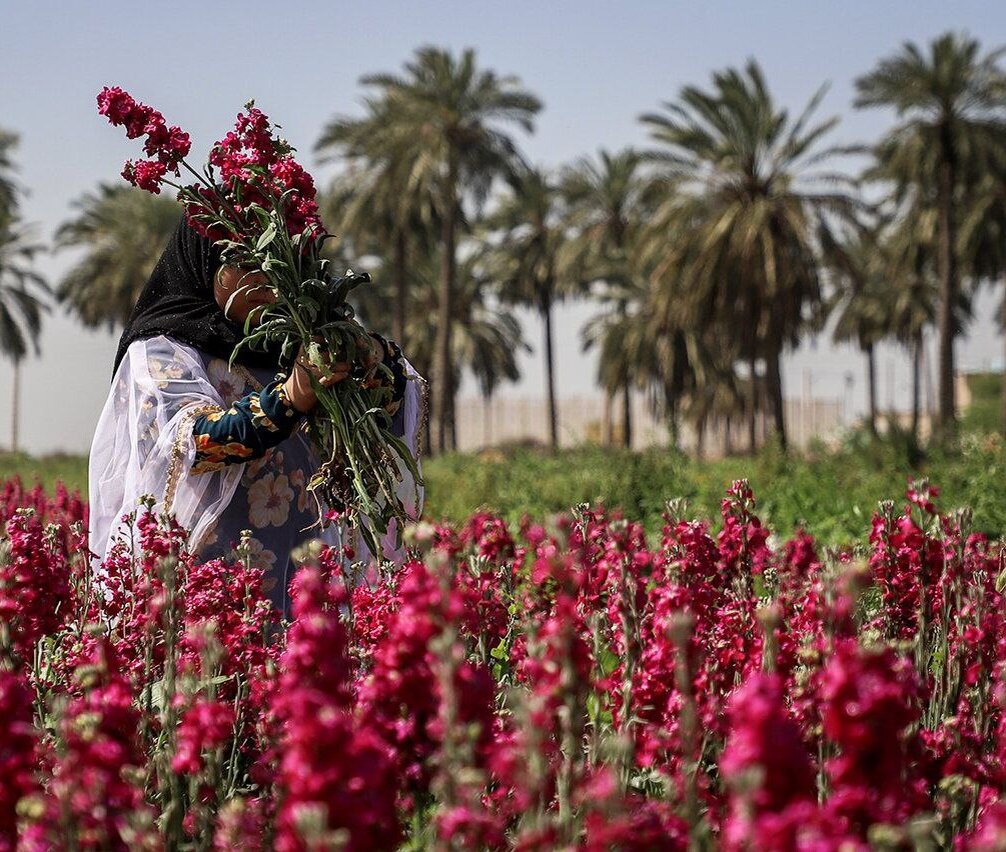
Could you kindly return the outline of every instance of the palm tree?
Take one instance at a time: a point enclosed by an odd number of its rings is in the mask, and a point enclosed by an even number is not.
[[[12,390],[12,413],[11,450],[16,453],[19,446],[18,434],[19,414],[20,364],[31,348],[38,354],[42,313],[48,309],[46,299],[50,291],[45,279],[31,267],[35,257],[42,250],[42,246],[32,241],[29,232],[20,224],[15,216],[7,215],[0,222],[0,353],[13,360],[14,378]]]
[[[6,219],[14,215],[17,204],[17,194],[18,188],[13,175],[15,168],[11,154],[18,143],[18,135],[0,128],[0,220]]]
[[[715,364],[711,358],[711,352],[707,347],[704,351],[707,359],[706,367],[717,367],[695,385],[687,399],[686,413],[693,426],[696,438],[695,455],[700,459],[704,456],[707,426],[710,420],[717,420],[723,423],[725,432],[724,451],[725,455],[731,455],[730,430],[734,414],[743,407],[743,391],[737,375],[732,369]]]
[[[126,323],[141,291],[177,224],[181,211],[180,206],[169,197],[155,196],[129,187],[101,184],[96,192],[87,193],[73,204],[79,215],[61,225],[55,238],[58,248],[83,247],[86,254],[64,275],[57,292],[58,298],[89,328],[105,326],[110,330]]]
[[[524,339],[521,326],[516,317],[502,306],[487,304],[483,295],[490,289],[484,280],[480,281],[470,263],[463,263],[459,270],[458,304],[462,307],[461,316],[466,318],[459,325],[459,334],[455,336],[454,363],[471,371],[478,385],[486,413],[484,441],[487,445],[491,442],[490,419],[492,398],[499,387],[505,382],[517,382],[521,376],[517,358],[517,353],[531,351]],[[454,379],[455,389],[460,382],[460,375]]]
[[[827,307],[827,313],[835,319],[832,336],[835,343],[854,343],[865,354],[867,365],[868,411],[867,425],[872,436],[877,434],[877,404],[875,347],[888,335],[890,328],[889,312],[890,294],[883,275],[885,265],[880,256],[881,249],[879,228],[873,229],[855,229],[837,243],[826,245],[826,253],[834,285]]]
[[[847,149],[820,146],[837,122],[835,118],[810,126],[810,121],[825,91],[821,88],[796,119],[775,105],[758,64],[750,60],[743,72],[732,68],[715,74],[710,92],[686,85],[676,102],[665,104],[664,111],[641,117],[662,148],[652,155],[662,165],[670,195],[651,220],[646,253],[664,282],[668,310],[679,313],[679,326],[704,328],[715,322],[723,322],[743,358],[750,364],[754,387],[757,359],[765,360],[766,380],[777,436],[783,447],[786,441],[780,361],[784,347],[797,345],[809,311],[821,303],[819,244],[833,217],[851,217],[859,205],[845,190],[851,183],[845,176],[816,169]]]
[[[512,191],[501,200],[493,212],[481,225],[491,235],[482,256],[486,276],[495,283],[499,295],[504,303],[528,305],[537,311],[542,320],[550,445],[553,451],[558,448],[558,428],[556,408],[552,309],[555,302],[571,291],[573,282],[565,275],[563,257],[566,235],[560,207],[561,199],[556,185],[540,169],[529,169],[514,176],[511,182]]]
[[[325,201],[326,217],[338,234],[352,241],[357,250],[370,249],[391,260],[389,271],[394,283],[394,319],[392,335],[404,349],[408,347],[405,336],[409,260],[417,242],[429,251],[434,231],[438,224],[434,202],[429,186],[411,181],[413,164],[407,151],[400,151],[389,145],[386,133],[388,104],[381,100],[366,99],[367,113],[363,118],[336,117],[326,126],[316,146],[324,161],[343,158],[348,166],[336,180]]]
[[[995,285],[1001,285],[1006,274],[1006,171],[1001,170],[981,176],[972,199],[962,218],[958,243],[962,254],[970,260],[974,276]],[[1006,435],[1006,350],[1004,350],[1001,390],[1001,430]],[[1000,318],[1000,329],[1006,344],[1006,290],[1004,290],[999,312]]]
[[[487,298],[492,288],[482,271],[477,255],[471,254],[458,268],[456,297],[454,301],[457,332],[452,338],[450,393],[456,393],[464,369],[470,370],[487,405],[501,384],[520,380],[517,354],[531,350],[523,338],[520,322],[505,306],[491,303]],[[405,332],[410,342],[408,358],[422,375],[427,375],[436,356],[437,330],[427,320],[437,307],[439,298],[439,259],[435,254],[419,255],[410,269]],[[386,334],[390,332],[391,320],[386,309],[390,286],[379,279],[373,285],[355,290],[352,298],[359,315],[371,330]],[[455,437],[453,425],[449,436],[453,445]]]
[[[583,287],[600,285],[606,292],[603,298],[616,313],[616,317],[603,313],[597,322],[615,329],[620,325],[638,291],[639,285],[632,272],[634,251],[646,205],[646,184],[641,172],[642,156],[631,148],[615,153],[601,150],[596,160],[584,156],[562,172],[561,188],[568,208],[564,223],[570,234],[566,250],[565,264],[571,277],[580,279]],[[632,382],[627,374],[620,386],[602,382],[611,396],[621,391],[623,399],[623,443],[628,447],[632,442],[631,397]],[[601,346],[602,360],[608,353],[618,361],[617,350]],[[621,369],[617,366],[611,368],[610,376],[622,375]],[[596,343],[598,330],[585,332]],[[602,364],[600,368],[603,374],[607,368]]]
[[[904,219],[885,237],[879,259],[883,265],[882,274],[888,285],[884,300],[886,331],[907,349],[912,367],[912,404],[911,433],[915,442],[919,440],[922,382],[921,370],[925,332],[937,319],[940,290],[933,260],[935,253],[934,225],[935,215],[928,214]],[[965,293],[959,293],[953,313],[954,335],[960,333],[970,316],[970,300]]]
[[[35,256],[43,250],[41,245],[33,241],[30,231],[20,221],[18,207],[19,188],[13,177],[15,167],[11,154],[18,142],[17,135],[0,129],[0,353],[13,360],[11,450],[16,453],[19,447],[20,365],[31,347],[38,354],[42,313],[48,309],[46,301],[50,293],[48,285],[43,277],[32,268]]]
[[[1003,159],[1006,124],[1001,112],[1006,102],[1006,79],[998,63],[1003,51],[994,51],[981,57],[978,40],[948,32],[932,41],[928,54],[916,44],[907,42],[897,54],[880,61],[872,71],[857,80],[857,107],[889,107],[895,109],[900,121],[878,145],[877,155],[884,172],[898,177],[897,195],[913,203],[933,204],[938,216],[936,263],[940,287],[938,328],[939,424],[943,437],[952,437],[957,429],[954,392],[954,308],[960,288],[960,259],[956,237],[962,208],[967,206],[968,176],[981,173]]]
[[[633,264],[623,284],[603,284],[597,296],[603,309],[587,323],[582,332],[583,350],[596,348],[599,354],[598,384],[612,397],[619,391],[634,387],[645,392],[652,409],[663,412],[667,420],[672,446],[679,446],[679,420],[682,413],[687,414],[695,426],[700,451],[706,422],[711,415],[724,413],[740,401],[731,359],[732,350],[721,341],[722,330],[717,324],[703,329],[677,326],[672,318],[664,314],[660,284],[651,276],[640,273]],[[631,448],[632,424],[631,409],[627,403],[623,409],[622,437],[625,448]]]
[[[657,369],[659,339],[650,333],[643,310],[645,294],[641,283],[605,285],[596,296],[603,309],[586,323],[581,332],[583,351],[598,349],[597,382],[611,400],[621,391],[623,395],[622,426],[622,443],[625,448],[631,449],[633,429],[631,402],[631,388],[644,387]]]
[[[365,77],[361,82],[378,90],[386,125],[381,130],[386,148],[409,163],[409,186],[429,187],[441,222],[440,245],[441,272],[437,310],[437,346],[432,370],[437,449],[446,449],[453,409],[451,356],[456,315],[454,307],[457,273],[457,250],[459,221],[465,201],[484,202],[496,177],[511,173],[522,160],[508,131],[515,126],[531,133],[535,116],[542,104],[512,76],[501,77],[477,66],[474,50],[466,49],[458,58],[442,48],[423,47],[405,65],[403,75],[379,74]]]

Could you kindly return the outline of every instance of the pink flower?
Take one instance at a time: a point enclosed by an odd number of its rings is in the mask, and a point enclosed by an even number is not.
[[[0,664],[0,730],[4,731],[0,751],[0,777],[3,781],[0,785],[0,850],[13,850],[17,844],[17,804],[21,798],[37,791],[38,787],[35,772],[38,762],[36,754],[36,734],[33,724],[33,701],[31,691],[21,675]]]
[[[727,846],[743,849],[752,830],[752,821],[768,813],[779,813],[795,801],[814,801],[816,794],[816,783],[808,752],[801,739],[799,729],[784,708],[782,680],[776,675],[754,674],[730,698],[728,711],[731,728],[719,765],[724,777],[733,789],[731,814],[726,830]]]
[[[5,528],[9,541],[9,553],[0,560],[0,623],[7,626],[16,652],[30,661],[33,646],[42,637],[56,632],[66,617],[70,594],[69,583],[69,571],[66,554],[56,541],[48,538],[39,519],[31,508],[17,511]]]
[[[287,189],[294,189],[307,199],[313,199],[316,193],[314,182],[310,174],[305,171],[302,166],[291,157],[287,156],[273,163],[269,167],[270,173]]]
[[[837,642],[835,653],[823,671],[821,680],[822,722],[825,735],[839,747],[839,755],[828,762],[835,809],[863,827],[875,822],[902,822],[920,806],[913,790],[903,782],[907,759],[906,728],[918,719],[920,686],[914,668],[907,659],[899,657],[889,648],[865,651],[853,638]]]
[[[940,491],[938,487],[929,484],[928,480],[920,480],[911,483],[906,492],[906,498],[913,504],[922,510],[925,514],[932,515],[936,514],[937,509],[934,501],[938,498]]]
[[[82,695],[70,701],[60,725],[62,744],[42,803],[43,815],[37,822],[34,837],[38,848],[63,848],[62,837],[46,835],[70,824],[76,836],[93,848],[124,850],[146,846],[155,840],[152,812],[146,803],[138,769],[147,763],[138,743],[140,718],[127,682],[117,671],[121,663],[107,644],[99,643],[84,671],[87,681]]]
[[[794,800],[814,798],[816,792],[814,776],[808,752],[801,739],[799,729],[786,711],[783,701],[783,685],[778,675],[754,674],[731,697],[728,708],[731,730],[719,764],[725,778],[738,780],[746,773],[756,769],[759,784],[751,799],[758,810],[779,810]]]
[[[394,848],[401,835],[395,804],[396,783],[394,759],[379,732],[351,711],[346,631],[339,618],[339,609],[346,599],[345,591],[316,568],[304,567],[293,582],[294,622],[281,663],[283,672],[271,709],[283,724],[278,784],[283,792],[277,822],[276,849],[285,852],[322,848],[322,837],[304,836],[300,826],[310,815],[324,836],[344,830],[347,850],[372,850]]]
[[[172,769],[177,773],[195,775],[203,769],[205,753],[223,746],[232,737],[235,718],[233,707],[228,703],[199,698],[182,716],[176,735],[176,751],[172,761]]]
[[[107,116],[112,125],[125,127],[127,138],[131,139],[146,135],[144,150],[148,157],[157,157],[158,162],[168,168],[177,171],[179,161],[189,153],[190,147],[189,135],[176,126],[167,127],[164,117],[160,112],[147,105],[138,102],[119,87],[105,87],[97,97],[99,114]],[[127,173],[133,174],[128,164],[122,175],[132,183],[137,184]],[[150,188],[150,180],[143,188],[154,193],[158,191]]]
[[[136,107],[136,103],[133,98],[119,87],[104,87],[97,97],[97,101],[99,108],[99,114],[106,116],[111,124],[119,126],[125,123]]]
[[[971,852],[997,852],[1006,846],[1006,803],[997,801],[982,812],[973,831],[968,835],[959,839],[957,848]]]
[[[163,118],[153,108],[138,102],[126,117],[124,122],[127,138],[133,139],[144,135],[155,117],[159,117],[163,125]]]
[[[166,173],[167,167],[164,163],[152,160],[127,161],[121,174],[129,183],[153,194],[160,194],[160,182]]]
[[[266,835],[265,802],[261,799],[246,800],[241,798],[234,798],[227,801],[219,811],[213,846],[217,852],[228,852],[239,849],[243,852],[264,852]]]
[[[160,155],[169,158],[171,162],[176,163],[188,155],[191,148],[190,135],[177,126],[172,126],[169,130],[169,135],[166,143],[162,148]]]

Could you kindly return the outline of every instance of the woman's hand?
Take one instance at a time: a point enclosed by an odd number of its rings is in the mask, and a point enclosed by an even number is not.
[[[241,326],[251,316],[253,326],[259,323],[264,308],[276,302],[276,295],[269,286],[267,277],[261,271],[245,269],[231,265],[223,265],[218,268],[214,278],[214,296],[215,300],[228,319]]]
[[[362,356],[360,360],[368,377],[372,375],[376,366],[384,361],[385,354],[383,345],[378,338],[368,333],[367,340],[369,344],[369,348]]]
[[[286,397],[297,411],[306,413],[313,409],[318,402],[311,380],[312,375],[321,387],[330,387],[346,379],[350,374],[352,365],[347,362],[331,363],[329,356],[325,354],[325,370],[311,363],[302,348],[297,357],[293,370],[283,386]],[[366,341],[369,346],[361,355],[360,361],[368,374],[384,359],[383,347],[379,340],[367,334]]]
[[[322,386],[327,388],[347,378],[350,372],[351,364],[344,362],[334,363],[326,362],[326,371],[312,364],[302,350],[298,354],[290,375],[284,384],[285,395],[295,409],[303,414],[311,411],[317,403],[317,397],[311,380],[312,376]]]

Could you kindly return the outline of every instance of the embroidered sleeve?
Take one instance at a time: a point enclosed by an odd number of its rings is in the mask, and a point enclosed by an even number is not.
[[[371,332],[371,336],[381,344],[384,352],[384,358],[375,371],[372,380],[375,384],[389,388],[391,392],[390,401],[384,407],[392,417],[398,410],[404,397],[407,379],[405,367],[401,349],[395,341],[385,338],[377,333]]]
[[[301,417],[285,397],[282,380],[277,380],[258,391],[253,391],[227,408],[200,415],[193,423],[196,453],[191,470],[196,474],[220,470],[229,465],[260,458],[270,449],[289,437]]]

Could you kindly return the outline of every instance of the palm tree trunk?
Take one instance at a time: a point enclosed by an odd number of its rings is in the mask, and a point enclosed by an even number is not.
[[[545,365],[550,448],[554,453],[558,448],[558,435],[554,369],[552,307],[550,299],[544,298],[541,304],[541,310],[544,328],[544,349]]]
[[[1004,435],[1006,435],[1006,294],[1004,294],[1002,306],[1001,331],[1003,335],[1004,349],[1004,355],[1003,366],[1001,376],[1001,428]]]
[[[602,425],[602,444],[607,447],[611,447],[613,440],[613,416],[612,412],[614,401],[611,393],[605,390],[605,398]]]
[[[785,450],[787,446],[787,440],[781,372],[781,353],[777,349],[766,358],[766,383],[772,410],[775,431],[781,448]]]
[[[705,455],[706,421],[705,416],[701,416],[696,423],[696,446],[695,450],[697,459],[702,460]]]
[[[680,418],[678,405],[675,399],[671,405],[669,414],[670,424],[670,433],[673,450],[677,451],[680,450]]]
[[[757,419],[758,401],[757,364],[756,357],[752,354],[749,358],[750,384],[750,395],[748,415],[748,449],[750,454],[754,455],[757,450]]]
[[[919,429],[921,406],[921,368],[923,341],[922,331],[920,329],[913,337],[911,354],[912,362],[912,396],[911,431],[913,442],[917,445],[919,438]]]
[[[958,289],[956,248],[956,226],[953,208],[956,177],[953,148],[948,129],[944,129],[943,161],[941,165],[938,188],[938,202],[939,230],[937,262],[940,280],[940,301],[938,323],[939,346],[938,383],[939,406],[938,419],[941,438],[952,439],[956,433],[956,422],[954,377],[954,309]]]
[[[733,454],[732,437],[731,433],[732,425],[732,419],[731,415],[727,414],[724,419],[724,428],[723,451],[724,457],[729,457]]]
[[[870,434],[876,436],[877,432],[877,401],[876,378],[876,363],[875,352],[873,344],[867,344],[864,348],[867,360],[867,375],[868,403],[867,426]]]
[[[445,205],[442,232],[441,280],[438,307],[438,318],[434,375],[435,389],[436,449],[443,453],[448,447],[448,423],[452,413],[451,403],[453,394],[451,362],[451,346],[456,268],[455,245],[456,240],[457,168],[452,158],[450,163],[444,195]]]
[[[460,385],[460,370],[456,370],[452,369],[451,374],[450,391],[447,398],[448,402],[448,407],[446,423],[447,423],[447,448],[450,452],[458,450],[457,436],[456,403],[457,391]]]
[[[632,449],[632,413],[631,406],[632,402],[631,393],[631,383],[627,380],[623,386],[623,446],[627,449]]]
[[[483,394],[483,445],[488,448],[492,443],[492,394]]]
[[[19,416],[20,394],[20,360],[15,358],[13,366],[12,411],[11,432],[11,450],[13,454],[17,454],[19,450]]]
[[[393,336],[403,351],[407,351],[407,342],[405,338],[406,314],[408,293],[407,288],[407,237],[404,229],[399,229],[395,242],[394,273],[396,299],[393,329]]]

